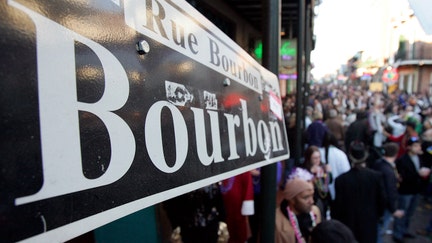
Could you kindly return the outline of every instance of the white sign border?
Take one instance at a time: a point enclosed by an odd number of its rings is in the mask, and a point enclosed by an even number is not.
[[[62,242],[67,241],[92,230],[131,214],[148,207],[183,194],[237,175],[245,172],[277,162],[285,160],[289,158],[289,154],[284,155],[259,162],[243,167],[215,176],[174,188],[143,198],[122,205],[111,209],[88,217],[54,229],[18,242],[29,243]]]

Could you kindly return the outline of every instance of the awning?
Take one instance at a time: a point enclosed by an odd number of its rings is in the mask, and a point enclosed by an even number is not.
[[[396,63],[395,63],[394,67],[406,66],[411,65],[419,66],[428,65],[432,65],[432,60],[426,59],[417,59],[413,60],[403,60]]]

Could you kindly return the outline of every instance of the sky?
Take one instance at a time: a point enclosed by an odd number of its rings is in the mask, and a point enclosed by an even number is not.
[[[317,10],[317,16],[314,23],[314,33],[316,37],[316,42],[315,49],[311,54],[311,60],[315,67],[312,71],[313,76],[318,79],[329,73],[336,73],[337,70],[359,51],[366,51],[373,59],[373,55],[379,53],[382,47],[377,39],[383,28],[382,19],[389,10],[384,8],[385,0],[323,0]]]

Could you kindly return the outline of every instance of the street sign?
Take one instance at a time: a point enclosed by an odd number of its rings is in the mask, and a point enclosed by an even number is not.
[[[0,65],[1,133],[1,185],[0,238],[2,242],[20,241],[59,242],[67,240],[134,212],[176,196],[252,169],[287,159],[289,154],[277,77],[264,68],[185,1],[141,0],[115,1],[98,0],[78,1],[40,1],[8,0],[0,3],[1,59]]]
[[[397,70],[398,69],[389,67],[383,71],[382,80],[384,83],[391,84],[396,83],[399,77],[399,75]]]

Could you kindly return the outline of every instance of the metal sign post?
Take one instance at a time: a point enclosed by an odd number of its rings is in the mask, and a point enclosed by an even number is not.
[[[263,65],[276,74],[279,72],[279,65],[280,33],[280,15],[275,13],[279,13],[281,5],[281,0],[266,0],[265,3],[265,11],[266,21],[264,21],[267,25],[262,29],[265,29],[263,45],[264,45],[263,58]],[[277,171],[275,163],[262,168],[262,184],[261,182],[262,190],[262,213],[263,217],[262,228],[262,242],[274,242],[275,222],[276,193],[277,187],[276,177]]]

